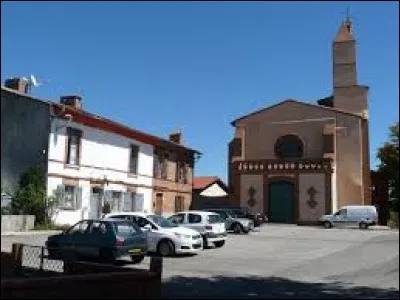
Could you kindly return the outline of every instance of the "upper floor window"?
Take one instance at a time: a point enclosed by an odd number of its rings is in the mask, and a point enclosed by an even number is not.
[[[294,135],[286,135],[279,138],[278,139],[275,144],[275,153],[278,158],[301,158],[303,155],[303,143],[300,138]]]
[[[139,150],[139,146],[135,145],[131,145],[130,148],[130,153],[129,168],[129,172],[133,174],[137,174],[138,172],[138,162]]]
[[[67,152],[66,163],[70,165],[79,165],[80,155],[81,149],[81,143],[82,131],[80,130],[68,127],[67,130]]]
[[[188,183],[187,168],[186,163],[183,161],[178,161],[177,164],[177,169],[176,180],[178,183],[182,183],[184,184]]]
[[[154,177],[163,179],[167,179],[168,177],[168,154],[164,152],[159,151],[155,153],[154,158]]]

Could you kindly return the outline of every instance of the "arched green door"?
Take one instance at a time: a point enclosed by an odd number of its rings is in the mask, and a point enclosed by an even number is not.
[[[293,215],[294,207],[294,187],[291,182],[283,181],[273,182],[268,184],[268,216],[270,222],[287,223],[293,223],[294,221]]]

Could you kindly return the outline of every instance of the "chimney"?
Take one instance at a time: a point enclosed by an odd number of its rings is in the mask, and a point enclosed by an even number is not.
[[[5,80],[5,87],[15,90],[21,93],[28,93],[28,84],[27,80],[24,79],[19,77],[14,77]]]
[[[75,95],[72,95],[68,96],[61,96],[60,99],[60,103],[74,108],[80,110],[82,109],[82,98],[79,96]]]
[[[172,142],[179,144],[181,144],[182,140],[182,136],[181,132],[174,132],[169,135],[169,140]]]

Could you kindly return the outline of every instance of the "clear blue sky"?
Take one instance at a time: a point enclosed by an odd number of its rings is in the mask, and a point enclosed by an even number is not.
[[[78,93],[83,96],[85,109],[147,132],[166,137],[170,131],[182,127],[186,144],[205,153],[196,168],[196,175],[216,175],[226,179],[227,167],[227,144],[234,134],[230,122],[237,117],[288,98],[312,102],[332,93],[331,42],[349,5],[353,19],[355,35],[358,43],[358,65],[359,83],[370,86],[370,134],[372,167],[376,164],[376,149],[386,140],[389,125],[398,120],[399,92],[399,4],[395,2],[243,2],[114,2],[1,2],[1,79],[3,84],[5,77],[34,75],[49,82],[33,91],[34,95],[48,99],[58,99],[60,95]]]

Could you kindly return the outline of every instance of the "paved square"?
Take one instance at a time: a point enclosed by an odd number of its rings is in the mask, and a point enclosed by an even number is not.
[[[399,232],[386,230],[332,229],[328,230],[320,228],[290,225],[266,224],[260,228],[258,232],[253,232],[248,235],[230,235],[225,246],[221,248],[204,250],[195,256],[170,258],[164,259],[163,276],[163,286],[164,296],[168,298],[277,298],[388,298],[399,297]],[[12,240],[42,246],[47,236],[40,235],[19,237],[2,237],[2,249],[10,251]],[[147,268],[149,264],[148,258],[140,265]]]

